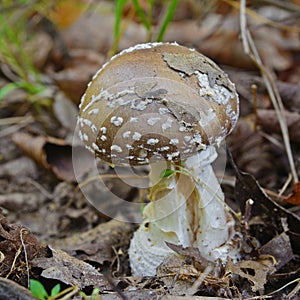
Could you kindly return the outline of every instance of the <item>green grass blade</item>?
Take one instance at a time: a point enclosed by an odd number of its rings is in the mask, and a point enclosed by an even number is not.
[[[41,84],[32,82],[34,83],[24,81],[21,81],[17,82],[12,82],[7,84],[1,88],[0,89],[0,101],[2,100],[5,95],[6,95],[11,91],[18,88],[21,88],[28,92],[28,93],[32,95],[40,93],[45,89],[45,86]]]
[[[178,2],[178,0],[171,0],[169,7],[163,21],[161,26],[156,40],[159,42],[161,42],[162,41],[167,28],[172,19],[176,9]]]
[[[140,19],[140,20],[148,32],[151,28],[151,24],[149,20],[146,16],[144,12],[139,4],[138,0],[132,0],[132,2],[138,15]]]
[[[3,87],[0,90],[0,102],[3,99],[6,94],[7,94],[11,91],[19,87],[18,86],[16,83],[9,83],[7,84]]]
[[[116,0],[115,10],[115,14],[114,33],[114,41],[112,47],[112,48],[110,51],[110,55],[111,55],[115,54],[118,50],[118,48],[121,32],[121,24],[123,13],[123,9],[127,2],[127,0]]]
[[[160,175],[160,178],[165,178],[169,177],[175,173],[176,173],[176,171],[171,169],[166,169],[162,171]]]
[[[115,17],[114,32],[114,36],[117,40],[120,36],[120,32],[122,17],[123,13],[123,9],[127,2],[127,0],[118,0],[116,1],[115,12]]]

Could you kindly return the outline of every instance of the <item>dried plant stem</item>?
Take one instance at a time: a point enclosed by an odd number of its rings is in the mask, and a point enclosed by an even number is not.
[[[291,182],[292,181],[292,177],[290,173],[289,175],[285,182],[283,186],[279,191],[278,196],[281,197],[284,193]]]
[[[246,9],[246,0],[240,0],[240,19],[241,35],[243,47],[245,52],[252,60],[261,72],[263,78],[268,92],[272,103],[276,112],[282,133],[284,143],[294,184],[298,182],[298,177],[295,166],[293,158],[287,126],[286,121],[284,114],[284,107],[280,96],[272,75],[271,73],[263,64],[256,47],[250,32],[247,28]]]
[[[195,281],[191,287],[187,290],[186,294],[189,295],[193,295],[197,292],[199,288],[203,283],[206,277],[213,271],[214,267],[212,263],[210,263],[199,276]]]
[[[26,266],[27,278],[27,288],[31,287],[30,286],[30,281],[29,270],[29,266],[27,252],[25,244],[23,238],[23,231],[27,231],[25,230],[27,229],[23,228],[20,231],[20,238],[22,245],[24,253],[25,262]]]
[[[281,29],[282,30],[286,30],[291,32],[295,32],[299,33],[300,32],[300,28],[298,27],[285,25],[271,20],[258,13],[257,14],[254,10],[244,7],[244,12],[248,15],[264,24],[277,28]],[[231,0],[221,0],[224,2],[228,4],[236,9],[241,11],[243,9],[241,4],[235,1]]]
[[[256,84],[252,84],[251,87],[252,94],[253,100],[254,119],[254,131],[257,131],[258,118],[257,115],[257,86]]]
[[[12,263],[10,270],[8,273],[9,274],[6,274],[5,278],[8,278],[14,270],[15,268],[15,266],[17,259],[21,253],[21,251],[22,253],[21,248],[17,248],[19,249],[17,250]]]
[[[27,125],[31,122],[35,121],[33,120],[35,119],[31,116],[23,116],[19,117],[15,117],[1,118],[0,121],[0,126],[5,126],[15,124],[25,123]]]
[[[284,1],[278,0],[262,0],[260,1],[269,5],[275,6],[279,8],[294,12],[299,13],[300,13],[300,7],[298,5],[294,4],[291,2]]]

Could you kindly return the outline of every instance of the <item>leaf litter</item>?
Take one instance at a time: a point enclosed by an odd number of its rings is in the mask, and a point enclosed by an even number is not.
[[[300,263],[299,256],[300,243],[299,220],[299,183],[290,183],[289,176],[290,171],[278,118],[270,97],[268,85],[260,72],[265,66],[277,76],[273,82],[282,100],[283,111],[296,168],[299,176],[299,77],[297,55],[299,48],[297,20],[292,12],[297,1],[287,1],[285,8],[278,8],[276,0],[254,6],[249,2],[246,10],[248,26],[263,63],[257,70],[254,61],[246,54],[239,38],[240,10],[244,1],[224,1],[212,1],[203,14],[203,1],[180,4],[180,13],[170,25],[165,36],[165,41],[174,41],[194,48],[221,64],[227,65],[226,70],[239,91],[241,104],[241,116],[236,128],[227,140],[233,159],[229,158],[226,176],[228,180],[222,183],[228,203],[241,214],[236,224],[242,235],[242,259],[236,263],[229,261],[226,265],[209,263],[193,248],[183,248],[179,245],[169,245],[175,255],[160,266],[156,276],[149,278],[132,277],[129,266],[127,251],[134,226],[128,223],[124,224],[110,219],[94,209],[76,187],[75,178],[72,168],[71,145],[70,140],[75,122],[76,107],[87,82],[104,61],[113,43],[112,36],[113,19],[111,3],[104,1],[101,8],[82,11],[62,27],[59,14],[50,21],[30,29],[39,31],[28,46],[31,53],[39,53],[31,58],[42,74],[49,91],[32,102],[24,91],[20,89],[7,94],[0,103],[0,155],[0,202],[1,210],[0,254],[1,290],[0,297],[27,286],[28,276],[42,280],[50,291],[53,281],[69,286],[76,285],[88,293],[94,286],[101,289],[101,299],[243,299],[297,299],[299,292]],[[127,24],[120,42],[120,50],[138,43],[145,42],[146,33],[142,25],[135,19],[126,14]],[[139,201],[143,195],[137,195],[136,190],[117,182],[110,167],[100,167],[111,175],[106,181],[110,187],[129,201]],[[7,65],[1,71],[1,86],[14,78]],[[54,102],[53,107],[45,106],[42,98],[47,96]],[[84,159],[81,177],[86,176],[89,167]],[[257,85],[257,103],[255,104],[252,85]],[[16,117],[30,120],[19,124]],[[24,291],[23,299],[31,299]],[[43,51],[38,51],[44,43]],[[103,194],[102,198],[111,199]]]

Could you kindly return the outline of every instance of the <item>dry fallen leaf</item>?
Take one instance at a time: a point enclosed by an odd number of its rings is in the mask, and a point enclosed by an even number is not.
[[[62,31],[61,32],[62,37],[69,49],[89,49],[103,53],[107,53],[111,46],[113,41],[113,37],[111,34],[111,28],[113,28],[114,18],[113,14],[102,14],[98,12],[91,12],[79,16],[81,17],[68,28]]]
[[[171,23],[166,33],[165,38],[166,41],[176,41],[181,44],[187,45],[191,45],[197,49],[198,51],[222,64],[227,64],[234,67],[253,68],[253,64],[244,52],[242,46],[239,42],[239,20],[237,14],[230,14],[226,17],[216,14],[210,14],[199,24],[199,20],[186,20],[184,21]]]
[[[26,252],[26,259],[30,262],[33,258],[37,256],[42,247],[37,240],[29,230],[21,225],[17,224],[9,224],[8,220],[2,215],[0,215],[0,263],[1,261],[0,270],[0,277],[12,277],[16,278],[18,282],[26,283],[27,273],[24,248],[25,246]]]
[[[294,257],[291,245],[289,236],[284,232],[283,231],[280,235],[276,236],[270,241],[261,247],[258,250],[261,255],[266,255],[264,256],[272,257],[274,260],[276,269],[278,270],[289,262]]]
[[[58,92],[55,96],[53,104],[53,114],[54,112],[56,118],[64,128],[73,133],[76,126],[77,120],[78,110],[78,106],[74,103],[62,92]]]
[[[165,258],[165,260],[158,266],[157,271],[157,277],[165,284],[163,285],[167,287],[171,294],[178,295],[187,294],[188,290],[192,287],[193,283],[202,273],[196,269],[193,264],[187,263],[180,255],[174,254]]]
[[[6,209],[11,212],[19,212],[25,209],[28,211],[33,211],[38,210],[41,205],[43,205],[46,199],[45,195],[41,193],[32,192],[28,192],[26,193],[22,192],[20,193],[9,193],[4,195],[0,194],[0,205],[1,207]]]
[[[67,254],[67,253],[63,251],[58,249],[50,248],[52,253],[52,257],[45,257],[37,258],[32,261],[32,264],[36,267],[42,268],[43,270],[41,274],[42,277],[58,280],[68,285],[73,286],[77,286],[81,289],[88,286],[97,287],[102,291],[111,289],[111,287],[103,275],[98,272],[93,266]]]
[[[257,111],[257,117],[258,125],[260,125],[263,131],[272,134],[272,133],[277,134],[281,134],[281,131],[278,118],[275,110],[259,109]],[[285,118],[286,120],[289,133],[290,140],[293,142],[300,142],[300,114],[291,112],[285,111]]]
[[[30,158],[24,156],[18,158],[9,160],[6,162],[1,164],[0,167],[0,177],[13,178],[37,178],[38,176],[38,172],[37,168],[35,164]]]
[[[272,146],[269,142],[265,140],[263,136],[253,129],[253,123],[249,122],[246,118],[240,118],[234,130],[227,138],[227,143],[232,151],[232,155],[240,169],[254,176],[259,183],[263,186],[272,187],[276,187],[277,185],[278,176],[276,176],[277,166],[273,160],[274,155]],[[282,171],[282,165],[279,166]]]
[[[236,173],[236,183],[235,190],[236,198],[239,202],[240,208],[243,214],[245,213],[246,204],[249,199],[253,200],[251,207],[251,218],[258,216],[262,221],[260,225],[259,224],[260,229],[256,231],[256,237],[261,243],[266,243],[272,239],[275,235],[284,231],[281,220],[286,218],[289,230],[288,234],[291,240],[293,247],[294,254],[300,254],[299,241],[300,230],[299,225],[300,217],[297,215],[289,211],[268,197],[253,176],[244,172],[241,172],[235,164],[229,152],[228,152],[231,163]]]
[[[284,199],[285,202],[295,205],[300,205],[300,182],[298,182],[294,184],[293,191],[288,197]]]
[[[180,255],[184,256],[188,259],[196,263],[203,269],[208,266],[209,262],[201,255],[199,249],[194,247],[191,247],[185,248],[180,245],[176,245],[168,242],[166,242],[167,246],[175,252],[179,254]]]
[[[230,293],[229,276],[219,276],[224,273],[224,268],[220,265],[209,262],[205,268],[195,261],[186,253],[189,252],[188,248],[184,249],[180,246],[172,245],[172,247],[180,252],[184,252],[185,259],[181,255],[175,254],[168,256],[160,265],[157,270],[157,276],[164,284],[172,295],[186,295],[190,297],[196,293],[201,293],[202,290],[206,290],[207,287],[211,287],[214,291],[215,294],[224,292],[225,290]],[[191,252],[196,252],[192,250]]]
[[[51,10],[48,11],[47,17],[59,28],[65,28],[69,27],[72,23],[76,21],[88,7],[87,2],[83,0],[59,0],[61,1],[56,1],[52,3],[54,4],[51,9]]]
[[[224,68],[229,77],[235,84],[239,95],[251,103],[251,109],[248,113],[253,113],[253,103],[252,105],[253,93],[251,87],[254,83],[257,87],[257,98],[265,100],[267,96],[267,90],[265,85],[265,81],[261,77],[256,74],[252,74],[248,72],[239,70],[241,69],[231,68]],[[293,83],[276,80],[275,82],[285,108],[292,112],[300,112],[300,86],[297,81],[297,83]],[[266,107],[271,105],[269,100],[267,101],[261,101],[260,105]],[[243,105],[242,110],[245,111],[245,102],[242,100]]]
[[[72,236],[54,242],[55,247],[58,247],[72,254],[72,255],[84,260],[96,262],[101,264],[107,261],[111,261],[115,254],[112,247],[128,246],[131,237],[133,232],[133,227],[130,223],[126,223],[115,220],[111,220],[107,222],[100,224],[94,228],[80,234],[76,234]]]
[[[250,281],[252,285],[251,288],[253,292],[259,291],[261,294],[264,290],[264,286],[267,282],[267,276],[275,271],[275,269],[271,261],[271,260],[258,261],[248,260],[244,260],[238,263],[233,263],[231,259],[229,259],[226,268],[226,273],[236,274]]]
[[[35,67],[39,69],[40,69],[44,68],[47,61],[50,55],[50,53],[53,48],[54,44],[52,39],[48,34],[41,31],[35,33],[28,43],[24,45],[25,49],[24,49],[28,56],[32,58],[32,62]]]
[[[45,168],[54,172],[58,178],[68,181],[74,181],[76,180],[73,168],[72,157],[72,145],[63,140],[49,136],[35,136],[25,133],[16,132],[12,137],[13,142],[28,156]],[[80,157],[80,164],[81,168],[77,166],[77,177],[86,172],[90,169],[90,163],[94,160],[91,160],[91,155],[83,147],[77,146],[75,150]]]
[[[87,49],[74,49],[69,52],[70,57],[67,64],[65,65],[63,70],[51,74],[51,76],[62,91],[77,105],[79,104],[81,97],[84,93],[88,84],[92,77],[96,72],[101,67],[105,60],[104,56],[95,51]]]

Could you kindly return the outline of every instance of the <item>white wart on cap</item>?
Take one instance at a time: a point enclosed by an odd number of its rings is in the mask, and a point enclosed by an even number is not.
[[[206,147],[206,145],[219,144],[234,127],[238,117],[238,97],[234,85],[223,71],[211,60],[194,50],[179,45],[175,43],[149,43],[139,45],[125,50],[115,56],[98,71],[89,85],[81,101],[78,123],[80,136],[87,147],[103,160],[118,165],[142,165],[162,160],[177,161],[188,158]]]

